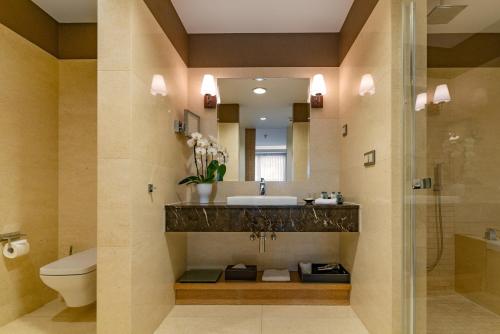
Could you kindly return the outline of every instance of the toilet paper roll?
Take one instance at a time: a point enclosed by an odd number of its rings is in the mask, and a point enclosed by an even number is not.
[[[28,241],[24,239],[19,240],[13,241],[4,245],[3,250],[3,255],[8,258],[12,259],[28,254],[30,249],[30,246]]]

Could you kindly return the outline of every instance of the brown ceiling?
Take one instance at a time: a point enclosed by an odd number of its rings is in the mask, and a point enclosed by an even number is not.
[[[38,46],[54,56],[61,59],[97,59],[97,25],[94,23],[84,23],[80,24],[76,23],[59,23],[50,16],[30,0],[0,0],[0,23],[4,25]]]
[[[188,67],[272,67],[329,66],[334,67],[339,66],[370,14],[378,0],[355,0],[352,6],[340,33],[229,34],[202,34],[188,35],[170,0],[144,0],[144,1]],[[97,58],[97,29],[95,24],[60,24],[29,0],[1,0],[0,5],[0,22],[58,58]]]

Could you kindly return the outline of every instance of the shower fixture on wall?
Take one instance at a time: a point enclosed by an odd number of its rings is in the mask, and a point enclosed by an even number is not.
[[[436,257],[432,264],[427,266],[427,271],[429,272],[435,269],[439,263],[442,257],[443,253],[443,229],[442,206],[441,196],[442,184],[442,163],[437,163],[434,167],[434,180],[433,189],[435,202],[434,205],[435,229],[436,235],[437,250]]]
[[[468,5],[446,5],[444,0],[440,0],[438,5],[433,8],[427,15],[427,23],[431,25],[448,24],[462,12]]]

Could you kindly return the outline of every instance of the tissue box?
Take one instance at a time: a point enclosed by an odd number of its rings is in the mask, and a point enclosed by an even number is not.
[[[303,273],[299,263],[298,268],[299,274],[302,282],[313,282],[336,283],[350,283],[350,274],[343,266],[339,264],[339,269],[334,269],[327,271],[319,271],[318,268],[323,266],[326,264],[318,264],[312,263],[312,273],[308,274]]]
[[[233,265],[228,265],[225,270],[225,279],[226,281],[233,280],[239,280],[256,281],[257,277],[257,266],[255,265],[246,265],[246,269],[235,269],[234,270]]]

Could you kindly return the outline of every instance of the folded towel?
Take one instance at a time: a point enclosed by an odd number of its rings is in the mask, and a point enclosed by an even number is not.
[[[301,262],[299,263],[302,273],[305,274],[311,274],[312,272],[312,263],[305,263]]]
[[[290,281],[290,274],[288,270],[286,269],[282,270],[268,269],[270,270],[265,270],[262,277],[262,281],[277,282],[283,282]]]
[[[337,204],[337,200],[336,198],[334,199],[327,199],[319,198],[315,200],[315,204],[330,204],[334,205]]]

